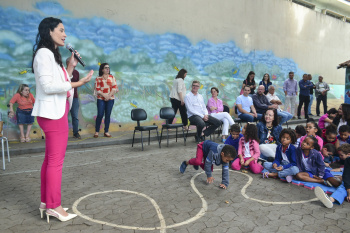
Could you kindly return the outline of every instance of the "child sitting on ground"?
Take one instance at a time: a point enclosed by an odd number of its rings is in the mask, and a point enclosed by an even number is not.
[[[237,153],[234,147],[230,145],[219,144],[211,141],[207,140],[198,144],[197,147],[196,158],[193,158],[188,161],[183,161],[180,167],[180,172],[184,173],[188,165],[193,165],[196,170],[198,170],[200,165],[204,169],[207,176],[207,183],[211,183],[215,180],[212,176],[212,165],[215,164],[218,166],[222,163],[222,181],[220,185],[221,188],[226,189],[229,184],[229,162],[235,159],[237,155]]]
[[[321,152],[324,157],[324,162],[326,167],[330,167],[330,163],[331,164],[333,160],[333,156],[336,152],[336,148],[333,144],[329,143],[325,144],[321,150]]]
[[[228,145],[232,145],[236,150],[237,152],[238,150],[238,144],[241,137],[243,137],[243,136],[240,132],[240,128],[238,124],[233,124],[230,129],[230,135],[226,140],[224,144]]]
[[[286,177],[287,182],[290,183],[293,177],[292,176],[298,174],[299,170],[296,164],[296,158],[295,151],[296,149],[293,144],[294,144],[296,140],[296,136],[294,132],[290,129],[283,129],[280,134],[280,140],[281,144],[277,146],[275,160],[272,162],[265,162],[263,166],[268,172],[263,173],[263,178],[275,178],[279,177],[281,178]]]
[[[300,138],[306,135],[306,131],[304,126],[302,125],[297,125],[295,129],[296,137],[297,139],[295,145],[294,143],[295,147],[299,147],[300,145]]]
[[[324,192],[320,187],[316,187],[314,192],[315,192],[316,197],[328,208],[332,208],[334,203],[341,205],[346,197],[346,199],[349,203],[350,201],[350,144],[343,144],[338,148],[338,152],[339,156],[342,160],[345,160],[344,167],[344,171],[342,177],[342,183],[330,197],[326,194]]]
[[[263,169],[262,165],[258,163],[257,162],[258,159],[260,155],[259,142],[258,136],[257,127],[256,125],[247,123],[243,128],[242,132],[243,136],[243,137],[240,138],[238,148],[238,159],[234,160],[231,166],[232,170],[240,170],[245,166],[249,166],[249,168],[252,172],[256,174],[260,173]]]
[[[323,184],[330,186],[338,187],[342,183],[332,175],[329,170],[325,169],[325,165],[322,157],[319,151],[319,147],[318,142],[316,138],[312,136],[307,136],[302,143],[301,147],[297,148],[296,153],[296,161],[300,172],[296,175],[296,179],[307,182],[311,182]]]
[[[332,124],[329,124],[323,131],[322,129],[323,146],[328,143],[335,145],[335,147],[339,147],[339,143],[337,137],[337,129],[336,125]]]
[[[343,125],[339,127],[339,136],[338,134],[337,138],[339,142],[339,145],[337,146],[340,146],[346,143],[350,144],[350,126],[346,125]]]
[[[321,137],[321,133],[322,133],[317,124],[316,122],[310,121],[311,122],[307,122],[306,127],[306,135],[302,137],[301,136],[300,143],[300,147],[304,139],[308,136],[312,136],[316,138],[318,142],[319,148],[318,150],[322,149],[323,145],[323,139]],[[322,157],[323,159],[323,156]]]

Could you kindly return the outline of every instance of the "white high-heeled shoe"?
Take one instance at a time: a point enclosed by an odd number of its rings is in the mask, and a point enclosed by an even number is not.
[[[45,203],[41,203],[39,207],[40,215],[42,219],[43,217],[43,213],[46,209],[46,204]],[[62,208],[66,211],[70,209],[68,208]]]
[[[76,217],[78,215],[74,214],[66,213],[69,215],[65,216],[64,216],[60,214],[56,211],[52,209],[47,209],[46,211],[47,221],[49,224],[49,217],[51,216],[55,217],[61,221],[63,222],[66,221],[70,220]]]

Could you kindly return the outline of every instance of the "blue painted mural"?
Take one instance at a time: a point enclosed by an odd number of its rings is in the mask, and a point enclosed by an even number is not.
[[[271,51],[253,51],[246,53],[232,41],[225,43],[215,44],[204,39],[196,44],[192,44],[186,36],[173,33],[157,34],[147,34],[126,25],[119,25],[105,18],[98,17],[86,18],[76,18],[66,9],[56,2],[39,2],[35,4],[36,11],[22,11],[12,7],[6,8],[0,6],[0,107],[2,112],[6,114],[6,105],[21,83],[27,83],[31,88],[31,92],[35,95],[35,81],[30,69],[32,57],[32,50],[39,23],[44,17],[53,16],[62,19],[66,30],[67,37],[66,41],[72,44],[74,48],[80,52],[87,66],[83,69],[79,64],[77,68],[83,76],[90,69],[97,71],[100,63],[106,62],[110,64],[112,74],[116,77],[119,89],[113,110],[111,131],[116,130],[125,130],[131,127],[130,110],[135,107],[146,108],[149,120],[158,122],[159,109],[164,106],[170,106],[169,95],[173,80],[177,73],[177,69],[186,68],[189,74],[185,80],[189,91],[191,80],[200,80],[202,84],[201,91],[206,100],[210,95],[210,87],[215,86],[220,89],[220,98],[228,105],[232,107],[239,93],[243,81],[250,70],[256,71],[256,81],[260,81],[264,73],[269,73],[273,82],[277,87],[281,87],[289,71],[294,71],[298,81],[304,72],[292,59],[276,57]],[[79,89],[79,96],[81,103],[81,128],[93,128],[96,111],[96,101],[93,95],[93,82]],[[66,49],[62,48],[61,53],[64,59],[70,54]],[[277,88],[278,92],[283,99],[282,90]],[[9,126],[15,129],[15,121]],[[319,77],[315,74],[315,81]]]

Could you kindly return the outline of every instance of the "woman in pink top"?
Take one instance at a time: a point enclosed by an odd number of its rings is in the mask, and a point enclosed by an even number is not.
[[[338,112],[335,108],[332,108],[328,110],[327,113],[320,117],[318,124],[318,125],[321,130],[326,128],[329,124],[333,123],[333,120]]]
[[[228,131],[230,126],[234,124],[234,122],[230,114],[226,112],[223,112],[223,105],[222,100],[218,99],[217,97],[219,92],[218,88],[212,86],[211,91],[212,96],[208,101],[207,106],[208,112],[211,116],[223,122],[222,135],[222,141],[225,142],[226,138],[228,135]]]
[[[29,137],[32,125],[34,121],[34,117],[32,116],[31,116],[33,108],[33,105],[35,102],[34,96],[31,94],[28,85],[24,84],[21,84],[18,89],[16,94],[14,95],[10,101],[10,107],[9,118],[10,118],[14,117],[14,113],[13,106],[17,102],[18,106],[16,113],[17,121],[20,131],[20,142],[29,142],[31,141],[30,137]],[[24,134],[24,127],[25,123],[27,126],[27,131],[25,136]]]

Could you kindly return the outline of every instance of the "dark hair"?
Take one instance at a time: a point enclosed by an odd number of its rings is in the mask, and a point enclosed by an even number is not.
[[[217,87],[212,87],[211,89],[211,93],[213,89],[217,91],[218,94],[219,92],[219,91]]]
[[[336,114],[339,112],[334,108],[332,108],[328,110],[327,113],[328,115],[332,114]]]
[[[239,124],[233,124],[232,126],[231,124],[230,132],[240,132],[240,128]]]
[[[289,128],[286,128],[282,129],[282,130],[279,136],[279,138],[280,142],[284,134],[288,134],[290,136],[291,140],[291,144],[295,144],[297,140],[295,132],[291,129]]]
[[[313,145],[314,149],[317,149],[315,150],[320,151],[320,146],[318,144],[318,140],[313,136],[307,136],[304,140],[308,139],[306,138],[311,138],[313,141]]]
[[[226,145],[222,148],[221,152],[225,153],[224,154],[224,157],[227,157],[235,159],[237,156],[237,152],[235,148],[231,145]]]
[[[18,93],[22,96],[22,92],[26,86],[27,87],[29,88],[30,87],[26,84],[21,84],[18,89],[17,92]]]
[[[344,145],[343,143],[340,147],[339,146],[337,150],[340,151],[341,151],[345,154],[349,154],[350,152],[350,144],[346,143]]]
[[[246,81],[246,82],[250,82],[250,78],[249,80],[250,75],[254,74],[255,76],[255,72],[251,71],[250,71],[247,76]],[[256,84],[255,83],[255,80],[254,79],[256,78],[253,78],[252,83]]]
[[[337,135],[337,126],[333,124],[328,125],[325,129],[326,130],[325,133],[327,135],[333,134]]]
[[[297,125],[295,129],[295,131],[298,135],[299,134],[303,136],[306,135],[306,131],[304,126],[302,125]]]
[[[186,72],[187,74],[187,70],[183,69],[181,69],[178,73],[175,79],[180,78],[184,79],[185,77],[184,76]]]
[[[294,72],[290,71],[289,74],[294,74]]]
[[[313,122],[315,122],[314,118],[310,118],[310,116],[306,121],[306,123]]]
[[[36,37],[34,46],[33,47],[32,69],[33,74],[34,72],[34,59],[37,52],[40,48],[46,48],[50,50],[54,55],[54,56],[56,63],[63,67],[61,55],[59,51],[59,47],[55,48],[55,45],[50,34],[50,31],[54,31],[55,28],[62,22],[60,19],[51,17],[47,17],[42,20],[39,25],[38,29],[38,33]]]
[[[270,83],[270,75],[267,73],[266,72],[263,76],[262,80],[264,83],[264,76],[267,75],[268,77],[267,83]]]
[[[350,104],[343,103],[342,105],[342,109],[344,118],[346,121],[350,121]]]
[[[277,110],[275,109],[267,109],[263,114],[262,119],[261,117],[261,122],[266,125],[266,123],[265,116],[267,111],[273,111],[274,117],[274,119],[272,123],[273,127],[274,127],[278,126],[279,122],[279,119],[277,114]]]
[[[309,75],[304,73],[302,77],[304,78],[304,76],[309,77],[307,76]]]
[[[329,143],[326,144],[322,147],[325,148],[326,148],[328,152],[331,152],[333,156],[335,154],[336,150],[335,146],[333,144]]]
[[[103,72],[102,72],[105,66],[110,64],[106,63],[102,63],[99,68],[99,76],[102,76],[103,74]],[[109,73],[110,75],[110,71],[109,69]]]
[[[339,130],[339,133],[347,132],[350,133],[350,126],[346,125],[342,125],[341,127],[340,125],[338,132]]]
[[[320,137],[322,137],[322,132],[317,123],[313,121],[308,122],[306,123],[310,123],[314,125],[314,126],[317,130],[317,132],[315,134]]]
[[[245,142],[248,142],[250,140],[255,140],[259,143],[260,141],[258,137],[258,130],[256,125],[255,124],[247,123],[246,125],[245,136],[244,134]]]

